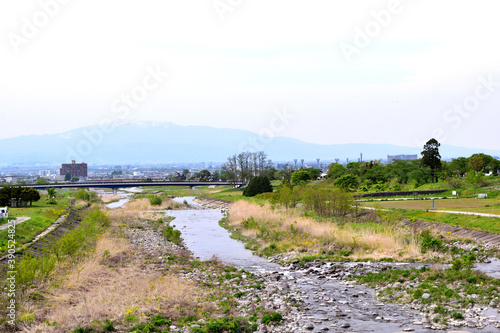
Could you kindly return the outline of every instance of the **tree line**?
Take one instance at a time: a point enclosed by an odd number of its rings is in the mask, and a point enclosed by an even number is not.
[[[0,206],[11,206],[12,200],[13,198],[16,202],[16,206],[20,205],[21,201],[27,203],[29,202],[31,207],[33,202],[39,201],[41,197],[39,193],[36,189],[32,188],[25,188],[5,186],[0,189]]]

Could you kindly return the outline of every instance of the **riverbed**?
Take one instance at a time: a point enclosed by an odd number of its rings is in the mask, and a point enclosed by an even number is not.
[[[274,332],[322,332],[328,331],[337,332],[400,332],[404,331],[425,332],[451,332],[451,329],[440,330],[438,325],[427,321],[423,315],[409,306],[378,302],[375,298],[375,291],[341,278],[362,269],[376,270],[387,263],[342,263],[342,268],[335,268],[340,263],[312,263],[305,267],[282,266],[261,257],[256,256],[240,242],[230,238],[228,231],[218,225],[218,221],[224,217],[224,210],[205,209],[194,201],[192,196],[174,199],[180,202],[186,200],[193,209],[187,210],[164,211],[165,215],[176,217],[171,224],[181,232],[185,244],[200,260],[208,260],[215,256],[224,263],[264,276],[267,282],[275,285],[281,290],[286,290],[291,298],[302,300],[305,305],[302,311],[284,313],[288,325]],[[462,332],[500,332],[488,320],[500,320],[496,309],[477,309],[485,318],[482,322],[487,324],[483,329],[467,328]],[[403,267],[411,264],[393,263],[390,265]]]

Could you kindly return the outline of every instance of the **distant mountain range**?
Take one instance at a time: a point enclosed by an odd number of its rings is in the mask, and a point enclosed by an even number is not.
[[[245,130],[225,129],[203,126],[181,126],[171,123],[143,122],[117,122],[105,132],[96,127],[86,127],[59,134],[22,136],[8,139],[0,139],[0,165],[29,164],[57,164],[74,160],[87,162],[91,165],[102,164],[146,164],[196,162],[224,162],[230,155],[244,151],[265,151],[273,161],[291,161],[295,158],[313,162],[316,158],[330,161],[338,157],[343,163],[348,158],[352,161],[357,161],[361,152],[364,160],[385,159],[388,155],[411,154],[419,154],[422,149],[386,144],[342,144],[326,145],[314,144],[286,137],[266,138]],[[463,156],[467,157],[475,153],[481,152],[494,156],[500,156],[500,150],[482,150],[443,145],[440,149],[443,158],[449,158]]]

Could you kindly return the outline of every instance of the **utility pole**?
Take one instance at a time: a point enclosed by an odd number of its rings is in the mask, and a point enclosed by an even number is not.
[[[315,159],[317,160],[318,170],[320,167],[320,158]]]
[[[297,168],[297,163],[298,159],[294,159],[294,161],[295,171]]]
[[[301,168],[305,167],[304,166],[304,159],[299,160],[301,161]]]

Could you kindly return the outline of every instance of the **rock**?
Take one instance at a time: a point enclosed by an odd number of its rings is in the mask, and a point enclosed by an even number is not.
[[[304,328],[307,330],[312,330],[314,329],[314,325],[310,322],[306,324]]]
[[[432,296],[430,294],[426,293],[425,292],[422,296],[423,299],[428,299]]]
[[[343,323],[339,326],[342,328],[349,328],[350,326],[350,324],[348,323]]]

